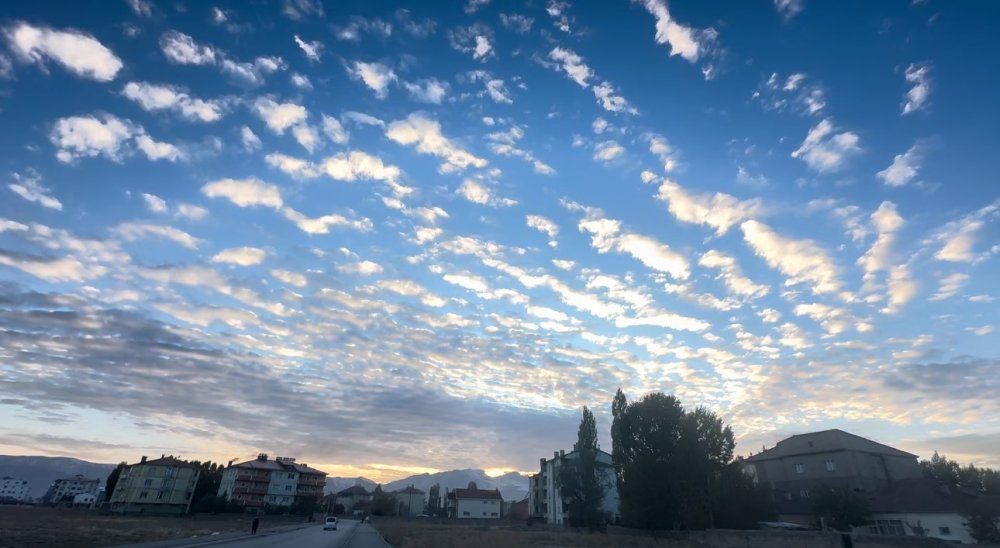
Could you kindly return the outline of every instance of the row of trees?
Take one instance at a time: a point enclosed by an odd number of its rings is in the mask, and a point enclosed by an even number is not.
[[[741,465],[733,459],[735,441],[732,429],[704,406],[686,411],[676,397],[654,392],[630,404],[620,388],[612,401],[612,474],[619,496],[621,517],[624,525],[652,530],[661,529],[751,528],[759,521],[773,517],[771,496],[743,473]],[[595,419],[590,409],[584,408],[575,449],[577,458],[564,461],[558,478],[567,506],[570,525],[597,530],[604,521],[602,503],[608,487],[606,464],[600,462]]]
[[[1000,495],[1000,471],[989,468],[980,468],[971,463],[963,467],[958,462],[951,460],[935,451],[931,459],[920,461],[920,466],[925,477],[942,481],[950,485],[957,485],[994,495]]]

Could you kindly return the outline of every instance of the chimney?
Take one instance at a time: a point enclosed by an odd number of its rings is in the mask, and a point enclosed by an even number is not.
[[[559,457],[559,453],[558,451],[554,451],[554,459],[558,459]]]
[[[540,458],[540,467],[543,471],[544,470],[546,462],[546,459],[544,458]]]
[[[268,455],[265,453],[259,453],[257,457],[257,460],[260,461],[267,461],[268,459]]]
[[[147,460],[147,456],[142,456],[140,462],[141,463],[145,463]]]
[[[565,455],[565,450],[560,450],[559,452],[559,456],[562,457],[566,456]]]

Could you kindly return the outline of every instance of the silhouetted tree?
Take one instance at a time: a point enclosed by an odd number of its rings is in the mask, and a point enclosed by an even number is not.
[[[1000,471],[988,468],[980,468],[971,463],[963,468],[959,463],[944,456],[935,451],[930,460],[924,460],[920,461],[922,472],[925,477],[938,480],[951,485],[956,485],[1000,496]]]
[[[372,515],[383,516],[393,515],[397,512],[395,497],[383,491],[381,484],[377,484],[374,490],[371,511]]]
[[[984,544],[993,545],[1000,544],[1000,516],[995,509],[984,504],[974,509],[970,515],[965,516],[966,522],[971,536],[975,539],[978,544]]]
[[[478,488],[476,483],[474,482],[476,481],[470,481],[467,486],[467,489],[472,490],[477,490]]]
[[[836,530],[844,532],[850,532],[853,526],[860,526],[870,519],[870,511],[867,501],[862,494],[845,489],[824,488],[817,491],[812,503],[813,510],[816,516],[822,519],[826,525]]]
[[[428,492],[427,511],[426,513],[433,516],[438,516],[440,512],[441,504],[440,487],[440,483],[435,483],[430,487]]]
[[[559,480],[562,495],[567,505],[569,525],[576,527],[586,527],[592,531],[600,529],[603,523],[602,506],[605,488],[597,462],[598,446],[596,423],[593,413],[584,406],[578,433],[578,439],[574,447],[576,458],[561,458]]]
[[[110,472],[106,480],[105,493],[105,501],[110,501],[110,500],[115,489],[121,473],[123,469],[127,466],[127,463],[123,461],[118,464],[115,469]]]

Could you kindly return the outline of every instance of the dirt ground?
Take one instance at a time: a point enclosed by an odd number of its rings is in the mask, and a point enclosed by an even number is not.
[[[42,507],[0,506],[0,548],[40,548],[44,547],[85,548],[206,535],[216,532],[249,531],[252,517],[244,515],[212,515],[188,517],[129,517],[102,515],[90,510],[60,509]],[[306,518],[299,516],[262,516],[260,527],[265,528],[301,522]]]
[[[387,518],[374,518],[374,525],[394,548],[598,548],[651,548],[673,546],[669,541],[645,536],[579,533],[565,530],[546,530],[545,526],[528,527],[500,522],[496,525],[485,527],[439,524],[414,520]]]

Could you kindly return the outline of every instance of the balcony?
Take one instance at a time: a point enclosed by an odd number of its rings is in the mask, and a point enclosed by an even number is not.
[[[323,487],[325,486],[325,478],[320,477],[316,477],[302,476],[299,480],[298,485],[316,486]]]

